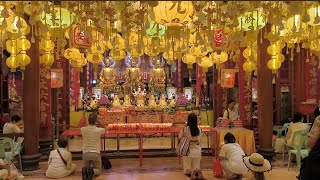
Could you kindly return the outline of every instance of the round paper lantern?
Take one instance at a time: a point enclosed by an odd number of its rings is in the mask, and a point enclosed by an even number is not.
[[[6,49],[9,53],[13,54],[17,54],[18,53],[17,44],[16,40],[12,39],[11,40],[7,40],[6,45]]]
[[[204,68],[205,73],[206,72],[208,68],[213,66],[213,62],[210,57],[204,56],[206,57],[202,57],[200,61],[198,61],[199,67],[200,65],[203,69]]]
[[[39,42],[40,49],[46,52],[51,51],[54,49],[54,43],[49,39],[50,40],[46,39],[41,39],[40,44]]]
[[[101,64],[103,60],[103,55],[101,54],[95,53],[91,53],[87,55],[87,61],[88,61],[92,63],[98,65],[96,64]]]
[[[272,44],[268,46],[267,51],[269,55],[275,55],[281,53],[282,48],[278,45],[276,44]]]
[[[183,26],[187,24],[192,21],[193,11],[194,13],[193,3],[190,1],[159,1],[157,6],[153,8],[153,10],[155,17],[155,22],[168,26]]]
[[[44,66],[48,66],[50,67],[54,62],[54,57],[52,53],[47,52],[41,56],[40,57],[40,63],[46,65]]]
[[[22,36],[21,38],[17,39],[17,47],[19,51],[25,51],[29,49],[30,49],[31,45],[30,41],[26,39],[26,36]]]
[[[281,62],[279,60],[275,59],[272,59],[268,61],[267,65],[270,70],[272,70],[273,73],[277,73],[276,72],[281,66]]]
[[[87,64],[87,59],[83,56],[85,55],[81,53],[80,56],[80,58],[74,59],[70,59],[69,62],[71,65],[71,66],[76,68],[80,70],[81,71],[82,69],[81,68]]]
[[[45,24],[49,25],[50,28],[63,28],[63,29],[67,28],[73,23],[74,19],[73,15],[67,10],[67,9],[56,6],[54,6],[54,10],[52,11],[50,7],[50,14],[47,14],[43,11],[40,17],[40,19],[41,23],[45,25]],[[54,20],[52,15],[51,12],[53,12],[55,13]]]
[[[13,33],[18,33],[19,31],[26,35],[27,34],[23,32],[27,32],[28,28],[28,26],[26,22],[22,17],[16,16],[14,18],[7,20],[7,25],[8,25],[6,29],[8,32]]]
[[[243,69],[246,73],[250,74],[252,71],[256,70],[256,64],[254,62],[250,61],[246,61],[243,65]]]
[[[174,52],[171,50],[168,51],[170,52],[164,52],[163,55],[164,58],[169,61],[174,61],[176,59],[175,56]]]
[[[214,63],[218,64],[219,63],[223,63],[227,61],[228,59],[228,54],[226,52],[222,51],[220,54],[216,52],[215,52],[211,54],[211,58],[213,62]]]
[[[9,67],[11,71],[11,72],[15,72],[17,70],[15,69],[19,67],[19,64],[16,58],[16,56],[10,56],[10,57],[6,59],[6,63],[7,67]]]
[[[248,60],[257,61],[257,51],[251,48],[252,47],[247,47],[243,52],[243,57]],[[252,58],[253,56],[253,60]]]
[[[185,54],[182,58],[182,60],[186,65],[187,63],[188,69],[192,69],[194,63],[196,63],[196,57],[190,54]]]
[[[24,51],[20,53],[16,56],[16,59],[18,63],[21,70],[25,70],[25,68],[29,63],[30,65],[31,60],[29,56],[27,55],[25,51]]]
[[[258,8],[253,11],[249,12],[246,12],[238,17],[239,24],[238,29],[240,29],[244,31],[248,31],[252,29],[254,30],[263,28],[266,24],[266,22],[263,16],[263,8]]]
[[[274,56],[272,56],[272,59],[275,59],[282,63],[283,61],[284,63],[285,57],[283,54],[278,54]]]

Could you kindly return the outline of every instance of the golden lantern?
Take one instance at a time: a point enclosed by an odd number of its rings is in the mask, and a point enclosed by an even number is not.
[[[192,21],[193,11],[194,13],[193,3],[190,1],[159,1],[159,3],[155,8],[154,6],[153,10],[155,17],[155,22],[165,25],[169,27],[179,26],[183,26],[187,24]]]
[[[243,70],[248,74],[249,74],[253,71],[257,69],[255,68],[257,68],[255,63],[251,61],[246,61],[243,65]]]
[[[275,59],[281,62],[281,63],[284,62],[285,58],[286,57],[282,54],[276,54],[278,55],[272,56],[272,59]]]
[[[19,53],[16,57],[16,59],[18,63],[21,70],[25,70],[25,68],[29,63],[30,65],[31,60],[29,56],[27,55],[25,51],[23,51]]]
[[[110,51],[110,57],[112,57],[112,59],[116,61],[120,61],[124,59],[126,55],[126,52],[120,49],[114,49]]]
[[[250,47],[247,47],[243,52],[243,57],[248,60],[253,61],[257,61],[257,51],[254,49]]]
[[[117,33],[112,33],[110,38],[109,36],[109,40],[106,43],[107,48],[112,50],[116,49],[120,49],[121,50],[125,49],[125,42],[123,38]]]
[[[167,60],[171,62],[175,60],[176,59],[177,59],[173,51],[171,50],[168,51],[170,52],[165,52],[163,53],[163,57]]]
[[[28,26],[26,22],[22,17],[16,16],[14,18],[10,18],[9,21],[7,18],[7,22],[8,26],[7,25],[6,29],[8,32],[16,34],[17,33],[20,31],[22,34],[26,35],[28,30]]]
[[[102,63],[103,59],[103,55],[98,53],[89,53],[91,54],[87,54],[87,61],[93,63],[96,68],[97,66],[97,65]]]
[[[212,59],[206,56],[204,56],[204,58],[203,56],[199,62],[198,60],[198,65],[202,67],[205,73],[206,71],[207,73],[208,68],[213,66],[213,61],[211,60]]]
[[[311,7],[308,11],[308,13],[310,17],[310,19],[308,23],[309,25],[314,26],[319,25],[320,21],[320,16],[319,18],[320,12],[320,6],[316,6],[318,7]]]
[[[11,72],[15,72],[17,70],[15,69],[19,67],[19,64],[17,60],[15,55],[13,55],[11,56],[10,57],[6,59],[6,63],[7,67],[9,67],[11,71]]]
[[[192,69],[194,63],[196,63],[196,57],[193,55],[190,54],[186,54],[182,57],[182,61],[186,64],[187,64],[188,69]]]
[[[281,53],[282,48],[278,45],[276,44],[272,44],[268,46],[267,51],[269,55],[276,55],[280,53]]]
[[[40,44],[39,42],[40,49],[46,52],[51,51],[54,49],[54,43],[49,39],[41,39]]]
[[[69,27],[73,22],[74,21],[74,17],[67,9],[56,6],[52,7],[50,8],[50,9],[50,13],[48,14],[47,14],[43,11],[41,14],[40,19],[41,23],[45,25],[45,24],[49,25],[50,28],[60,28],[64,29]],[[51,12],[54,12],[54,17],[53,15]],[[52,8],[54,8],[55,9],[51,9]]]
[[[18,52],[17,47],[17,43],[15,39],[10,39],[12,40],[7,40],[6,45],[6,49],[9,53],[13,54],[17,54]]]
[[[83,55],[81,52],[80,57],[79,59],[70,59],[69,62],[71,65],[71,66],[76,68],[81,71],[82,71],[82,67],[86,65],[87,64],[87,60],[84,56],[84,53]]]
[[[30,49],[31,45],[30,41],[26,39],[26,36],[21,36],[21,38],[17,39],[17,45],[18,51],[25,51],[29,49]]]
[[[211,56],[210,56],[213,62],[213,63],[220,64],[226,62],[228,59],[228,54],[226,52],[222,51],[220,54],[216,52],[212,53]]]
[[[270,70],[272,70],[273,73],[276,73],[277,71],[281,66],[281,62],[277,59],[270,59],[267,64],[267,65]]]
[[[244,31],[248,31],[253,29],[254,30],[263,28],[266,25],[266,21],[264,17],[263,16],[263,8],[258,8],[253,11],[249,12],[245,12],[245,13],[238,17],[239,24],[238,29],[240,29]]]
[[[54,58],[53,54],[49,52],[45,52],[45,54],[41,55],[40,58],[40,63],[48,67],[50,67],[54,62]]]

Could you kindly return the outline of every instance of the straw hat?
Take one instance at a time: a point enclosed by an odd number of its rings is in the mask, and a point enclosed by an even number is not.
[[[251,156],[244,157],[243,160],[248,169],[254,172],[263,172],[270,171],[271,169],[271,165],[269,161],[263,158],[263,156],[257,153],[253,153]]]

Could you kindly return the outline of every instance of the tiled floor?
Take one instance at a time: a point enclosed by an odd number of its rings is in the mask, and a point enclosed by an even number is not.
[[[145,158],[144,161],[143,167],[139,167],[139,163],[138,159],[134,158],[128,159],[110,159],[113,166],[112,170],[103,170],[103,174],[95,178],[97,180],[102,180],[106,179],[111,180],[172,180],[186,180],[191,178],[185,177],[182,173],[182,164],[179,164],[178,158]],[[291,171],[288,171],[281,163],[277,163],[271,172],[265,174],[267,177],[273,180],[294,180],[298,173],[298,169],[293,167]],[[201,164],[201,168],[206,179],[211,180],[218,179],[214,177],[212,171],[212,157],[206,156],[202,158]],[[41,162],[41,169],[33,172],[29,172],[25,179],[29,179],[36,180],[45,179],[46,162]],[[75,161],[77,168],[75,173],[71,176],[63,179],[67,180],[77,180],[81,179],[81,161]],[[246,177],[250,176],[250,173],[248,173],[244,176]]]

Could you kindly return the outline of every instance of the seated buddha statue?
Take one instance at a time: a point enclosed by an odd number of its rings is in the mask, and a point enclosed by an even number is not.
[[[156,62],[156,66],[151,72],[150,79],[149,83],[154,93],[155,92],[161,92],[161,93],[165,91],[165,81],[166,75],[165,70],[160,66],[160,62],[159,58]]]
[[[154,95],[152,94],[149,99],[149,100],[148,104],[149,108],[155,109],[157,107],[157,103],[156,103]]]
[[[113,100],[112,107],[117,108],[121,107],[120,99],[119,99],[118,95],[115,95]]]
[[[135,60],[132,60],[131,67],[126,69],[126,71],[124,77],[125,81],[123,85],[124,93],[127,94],[131,93],[133,89],[138,89],[136,88],[140,87],[144,88],[145,85],[143,84],[142,79],[142,74],[140,70],[140,68],[136,67],[136,63]]]
[[[110,61],[108,58],[106,61],[106,67],[102,68],[99,79],[100,79],[99,86],[105,92],[109,92],[113,90],[118,86],[117,83],[117,79],[116,74],[114,69],[110,67]]]
[[[160,98],[159,106],[162,108],[166,108],[167,104],[166,98],[164,94],[162,94]]]
[[[126,107],[131,107],[132,106],[131,103],[129,95],[125,95],[123,106]]]

